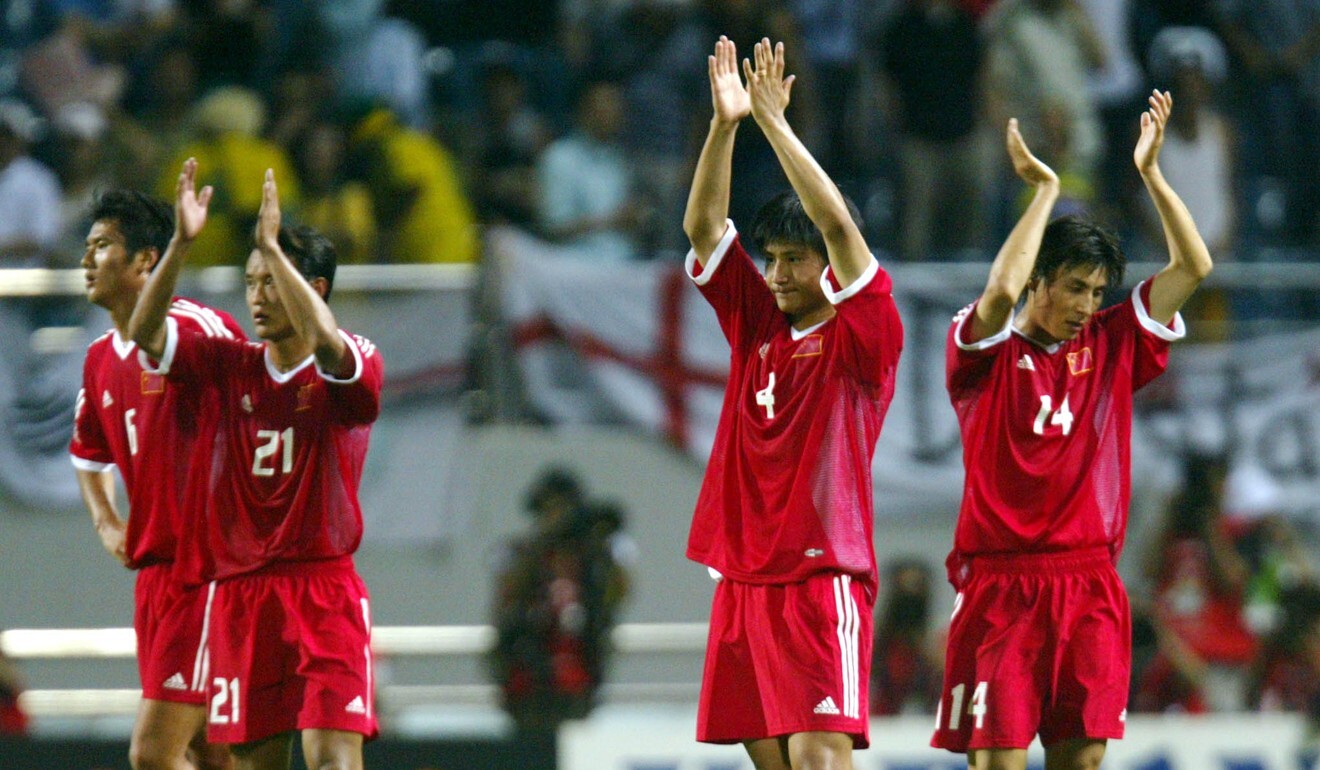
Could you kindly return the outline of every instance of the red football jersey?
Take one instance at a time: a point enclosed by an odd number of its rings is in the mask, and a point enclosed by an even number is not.
[[[174,561],[181,520],[183,491],[189,472],[188,464],[180,459],[188,456],[199,425],[181,387],[150,371],[139,348],[112,330],[91,343],[85,359],[82,388],[77,397],[74,430],[70,446],[71,460],[78,469],[104,472],[117,465],[127,491],[129,510],[126,533],[126,550],[132,567]],[[167,315],[182,335],[241,341],[246,337],[237,322],[226,313],[176,297]]]
[[[853,286],[838,288],[828,267],[821,282],[837,314],[813,329],[794,331],[730,223],[726,234],[703,270],[692,253],[687,260],[688,271],[714,309],[731,347],[731,364],[720,421],[690,531],[687,556],[733,579],[753,583],[795,583],[824,570],[856,574],[874,586],[877,580],[873,543],[872,457],[895,386],[896,367],[902,346],[902,326],[892,297],[890,277],[875,260]]]
[[[1151,319],[1147,311],[1150,280],[1136,286],[1127,300],[1095,314],[1075,338],[1045,348],[1014,329],[1012,318],[1001,332],[967,345],[965,323],[976,303],[955,315],[946,346],[947,386],[959,422],[964,450],[965,485],[949,568],[956,585],[962,578],[962,556],[1047,552],[1106,546],[1117,561],[1126,528],[1130,487],[1130,445],[1133,393],[1165,370],[1170,342],[1185,335],[1182,318],[1176,314],[1171,328]]]
[[[320,371],[311,355],[295,369],[280,373],[269,361],[266,344],[178,335],[171,328],[158,370],[198,390],[197,411],[207,422],[192,465],[208,469],[209,490],[195,484],[189,488],[189,508],[195,511],[195,524],[183,533],[176,570],[185,582],[196,583],[253,572],[272,564],[320,560],[351,555],[360,543],[363,527],[358,492],[372,424],[379,413],[383,368],[381,357],[371,341],[340,331],[356,364],[352,377],[339,381]]]

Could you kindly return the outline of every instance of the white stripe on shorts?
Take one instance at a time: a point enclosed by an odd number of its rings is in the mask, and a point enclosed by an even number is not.
[[[838,620],[837,634],[839,642],[842,693],[843,699],[842,712],[845,717],[858,718],[860,713],[859,700],[859,616],[855,600],[850,591],[851,575],[839,575],[833,579]]]
[[[207,597],[198,647],[195,656],[191,688],[194,692],[204,692],[208,689],[206,679],[209,666],[209,622],[216,588],[216,584],[213,580],[207,587]]]

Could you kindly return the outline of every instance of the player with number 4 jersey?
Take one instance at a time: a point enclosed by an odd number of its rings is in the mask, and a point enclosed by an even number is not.
[[[1014,121],[1007,128],[1007,148],[1017,174],[1035,189],[1035,196],[996,257],[982,297],[954,317],[947,342],[947,387],[961,428],[966,483],[947,572],[957,594],[950,626],[943,691],[932,745],[967,754],[969,767],[1026,770],[1026,748],[1039,734],[1049,768],[1098,768],[1108,740],[1123,736],[1131,661],[1131,630],[1127,595],[1114,567],[1122,550],[1128,515],[1133,394],[1165,370],[1170,343],[1185,335],[1179,309],[1213,267],[1210,256],[1186,208],[1160,173],[1157,158],[1173,98],[1156,90],[1143,116],[1134,160],[1164,224],[1170,259],[1158,274],[1139,283],[1122,302],[1101,311],[1105,288],[1121,282],[1126,260],[1113,234],[1077,216],[1048,221],[1060,187],[1054,172],[1030,153]],[[1024,289],[1027,297],[1020,313],[1014,310]]]
[[[872,611],[877,579],[872,537],[872,457],[893,392],[903,334],[889,278],[864,241],[855,208],[816,163],[784,117],[794,77],[784,77],[784,45],[763,40],[754,46],[755,67],[744,59],[745,88],[739,75],[733,42],[721,37],[708,61],[714,116],[695,173],[684,223],[692,248],[686,262],[688,273],[715,311],[732,352],[721,418],[690,531],[687,555],[718,574],[698,714],[698,741],[743,744],[759,770],[851,766],[852,750],[869,746],[868,694]],[[793,188],[764,204],[750,226],[750,239],[764,258],[765,272],[759,271],[727,216],[733,139],[741,119],[750,114],[770,142]]]
[[[180,570],[189,581],[214,581],[215,593],[209,617],[211,674],[207,712],[209,738],[231,745],[239,768],[287,768],[293,732],[302,730],[302,745],[309,767],[362,767],[362,739],[376,736],[368,594],[351,560],[364,530],[357,493],[373,422],[379,413],[383,368],[380,354],[370,342],[339,329],[327,304],[337,261],[332,243],[309,227],[281,228],[276,182],[268,170],[253,251],[245,269],[246,299],[260,343],[245,343],[183,335],[161,309],[180,272],[191,241],[175,240],[141,295],[130,325],[134,338],[156,363],[155,371],[200,393],[198,413],[206,416],[210,439],[197,449],[206,459],[206,484],[189,487],[196,521],[185,537]],[[211,189],[195,192],[196,162],[189,159],[180,178],[180,209],[201,230]]]

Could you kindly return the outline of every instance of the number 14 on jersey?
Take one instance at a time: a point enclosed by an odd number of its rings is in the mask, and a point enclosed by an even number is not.
[[[1044,435],[1047,417],[1050,425],[1061,426],[1062,434],[1066,436],[1070,434],[1073,423],[1074,417],[1069,407],[1068,398],[1066,393],[1057,410],[1053,409],[1052,400],[1049,395],[1040,395],[1040,407],[1033,424],[1033,432],[1038,435]]]

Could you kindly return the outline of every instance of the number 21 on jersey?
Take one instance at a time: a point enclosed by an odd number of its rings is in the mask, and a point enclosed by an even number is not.
[[[282,473],[289,473],[293,470],[294,447],[294,429],[290,427],[282,431],[270,430],[257,430],[258,443],[255,448],[252,470],[253,475],[261,477],[274,476],[278,468]]]

